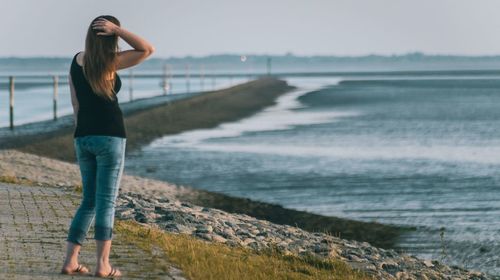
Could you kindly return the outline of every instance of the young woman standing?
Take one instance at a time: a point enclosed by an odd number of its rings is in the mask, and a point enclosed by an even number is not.
[[[122,113],[118,103],[117,94],[121,86],[121,80],[115,71],[139,64],[154,52],[154,47],[145,40],[121,27],[119,22],[114,16],[100,16],[92,21],[88,29],[85,46],[85,51],[75,55],[71,65],[69,81],[76,126],[74,143],[82,178],[83,196],[81,203],[71,223],[67,240],[67,254],[62,270],[62,274],[89,274],[89,269],[78,263],[78,255],[86,235],[92,222],[95,218],[95,237],[97,248],[97,262],[95,276],[102,277],[114,277],[121,276],[121,272],[110,265],[109,260],[115,209],[115,201],[118,194],[120,181],[123,170],[126,139],[126,135]],[[132,50],[118,51],[118,41],[120,37],[133,48]]]

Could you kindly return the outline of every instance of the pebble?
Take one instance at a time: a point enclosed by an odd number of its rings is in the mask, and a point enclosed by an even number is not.
[[[227,239],[219,235],[212,235],[212,240],[216,242],[222,243],[226,243]]]
[[[212,233],[213,231],[213,230],[212,226],[208,225],[200,225],[202,226],[197,226],[196,228],[196,232],[201,233]]]
[[[434,265],[431,260],[424,260],[423,263],[425,266],[430,267],[434,267]]]

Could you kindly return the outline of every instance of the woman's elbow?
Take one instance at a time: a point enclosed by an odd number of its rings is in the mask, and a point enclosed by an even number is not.
[[[147,49],[146,47],[145,53],[145,57],[148,57],[152,55],[155,51],[156,50],[154,46],[152,45],[150,45]]]

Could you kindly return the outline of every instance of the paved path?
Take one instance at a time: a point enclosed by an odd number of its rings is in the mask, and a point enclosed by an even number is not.
[[[54,187],[36,187],[15,185],[0,183],[0,279],[70,279],[71,277],[58,274],[64,259],[65,241],[68,226],[72,216],[79,202],[79,195]],[[163,256],[154,256],[130,244],[125,243],[117,233],[114,238],[114,242],[111,255],[111,262],[119,268],[124,274],[123,279],[182,279],[180,272],[167,263]],[[95,244],[92,239],[87,239],[81,251],[80,262],[93,269],[95,265]],[[92,237],[94,233],[90,232],[88,236]]]

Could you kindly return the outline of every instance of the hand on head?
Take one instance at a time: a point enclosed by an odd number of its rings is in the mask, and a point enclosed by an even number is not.
[[[110,36],[115,35],[117,30],[119,27],[110,21],[104,18],[99,18],[92,23],[92,28],[97,31],[100,31],[96,34],[98,35],[103,36]]]

